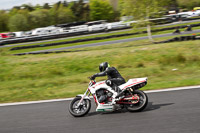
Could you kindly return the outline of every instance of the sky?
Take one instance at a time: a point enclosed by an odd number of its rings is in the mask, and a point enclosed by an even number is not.
[[[19,6],[23,4],[29,4],[29,3],[33,5],[39,4],[42,5],[45,3],[48,3],[53,4],[59,1],[65,1],[63,0],[0,0],[0,10],[9,9],[10,9],[15,6]],[[70,1],[72,0],[65,0],[69,2]]]

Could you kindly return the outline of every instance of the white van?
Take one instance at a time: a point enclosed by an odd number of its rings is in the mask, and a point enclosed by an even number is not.
[[[58,34],[63,32],[63,29],[58,27],[46,27],[42,28],[39,28],[32,30],[32,35],[40,35],[53,34]]]
[[[195,13],[195,12],[190,11],[188,12],[182,12],[177,14],[182,18],[189,18],[197,16]]]
[[[88,30],[89,32],[96,31],[105,30],[106,29],[106,25],[104,24],[98,24],[96,25],[88,26]]]
[[[17,37],[22,37],[26,34],[22,31],[18,31],[20,32],[13,32],[14,36],[14,37],[19,38]]]
[[[69,28],[68,31],[69,32],[87,32],[88,30],[88,25],[82,25],[78,26],[74,26]]]
[[[106,26],[108,30],[113,29],[115,29],[124,28],[128,26],[127,23],[119,22],[113,22],[115,23],[110,23],[106,24]]]

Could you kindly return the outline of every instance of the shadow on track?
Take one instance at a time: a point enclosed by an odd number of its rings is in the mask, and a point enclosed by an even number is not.
[[[143,112],[155,110],[159,109],[164,106],[168,106],[173,104],[175,103],[171,103],[157,104],[153,104],[153,102],[149,102],[146,108]]]
[[[111,112],[93,112],[89,113],[86,117],[88,117],[97,115],[101,115],[114,114],[125,113],[129,112],[124,108],[122,109]]]
[[[153,102],[149,102],[145,110],[141,112],[144,112],[151,111],[159,109],[164,106],[168,106],[173,104],[175,103],[171,103],[157,104],[153,104]],[[87,115],[85,116],[88,117],[98,115],[114,114],[125,113],[130,112],[125,109],[120,109],[122,110],[118,110],[113,112],[103,112],[105,113],[99,112],[91,112]],[[136,113],[138,112],[134,112],[132,113]]]

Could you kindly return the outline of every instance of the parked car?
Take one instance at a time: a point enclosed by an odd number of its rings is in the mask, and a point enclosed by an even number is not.
[[[98,21],[91,21],[84,24],[90,26],[94,25],[105,24],[106,22],[106,20],[100,20]]]
[[[98,31],[105,30],[106,29],[106,25],[104,24],[100,24],[96,25],[88,26],[88,31],[90,32],[94,31]]]
[[[56,34],[64,32],[63,31],[63,29],[59,27],[52,27],[54,26],[50,27],[52,26],[49,27],[39,28],[32,30],[32,35],[41,35],[52,34]]]
[[[11,37],[10,33],[0,33],[0,37],[3,39],[10,38]]]
[[[20,32],[13,32],[14,36],[14,37],[19,38],[17,37],[22,37],[26,34],[22,31],[18,31]]]
[[[127,23],[119,22],[116,22],[112,23],[107,23],[106,26],[108,30],[113,29],[118,29],[127,27],[129,25]]]
[[[68,31],[69,32],[87,32],[88,30],[88,25],[82,25],[78,26],[74,26],[69,28]]]

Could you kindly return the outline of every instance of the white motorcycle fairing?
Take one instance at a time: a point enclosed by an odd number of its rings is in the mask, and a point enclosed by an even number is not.
[[[94,97],[95,102],[98,103],[97,106],[96,111],[113,111],[114,109],[114,105],[110,103],[110,104],[99,103],[97,99],[95,98],[97,98],[96,93],[97,90],[102,89],[102,88],[107,90],[112,93],[113,93],[112,98],[114,101],[116,96],[117,96],[117,92],[116,92],[109,86],[104,82],[106,81],[101,81],[99,82],[98,82],[94,85],[88,88]],[[126,89],[127,88],[131,88],[131,87],[147,81],[147,77],[143,77],[145,78],[141,78],[129,79],[126,83],[119,86],[119,87],[122,91]]]
[[[127,88],[131,88],[131,87],[139,84],[147,81],[148,78],[146,77],[142,78],[129,79],[127,83],[126,81],[126,83],[119,86],[120,89],[123,90]]]
[[[99,103],[99,101],[95,98],[97,98],[96,93],[96,91],[103,88],[111,92],[112,94],[113,92],[113,99],[117,94],[118,93],[114,91],[110,86],[106,85],[105,81],[102,81],[98,82],[94,85],[90,87],[89,88],[90,91],[94,97],[95,102],[97,103],[97,107],[96,110],[97,112],[112,111],[114,110],[114,106],[111,104],[107,104]]]
[[[122,91],[118,93],[114,91],[111,87],[106,84],[105,81],[96,82],[94,79],[89,78],[90,80],[89,84],[87,89],[83,95],[78,95],[70,102],[69,109],[70,114],[74,116],[75,117],[80,117],[85,115],[89,112],[91,108],[91,104],[90,95],[92,94],[97,107],[96,108],[96,112],[103,111],[110,112],[112,111],[119,110],[124,108],[129,111],[132,112],[138,112],[143,111],[146,107],[148,103],[148,98],[146,94],[141,90],[138,89],[144,87],[147,83],[147,77],[143,77],[145,78],[140,78],[130,79],[125,83],[119,86],[119,88]]]
[[[98,82],[94,85],[90,87],[89,88],[91,93],[94,94],[96,93],[96,91],[103,88],[111,92],[112,92],[112,93],[117,95],[117,93],[109,86],[104,82],[106,81],[102,81]]]

